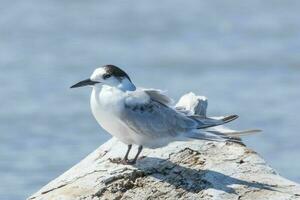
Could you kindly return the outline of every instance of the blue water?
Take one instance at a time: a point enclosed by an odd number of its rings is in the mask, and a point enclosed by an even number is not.
[[[300,77],[300,1],[292,0],[212,1],[197,0],[185,1],[174,0],[160,1],[84,1],[22,1],[0,0],[0,86],[0,132],[0,199],[16,200],[25,198],[79,161],[96,148],[110,138],[99,126],[91,115],[89,105],[90,88],[70,90],[69,86],[89,76],[95,67],[107,64],[115,64],[125,69],[138,86],[159,88],[168,90],[169,95],[176,99],[185,93],[191,91],[209,97],[209,115],[237,114],[241,117],[230,125],[234,128],[259,128],[265,131],[261,134],[245,138],[245,143],[260,154],[282,175],[300,183],[300,164],[299,160],[300,148],[300,91],[299,87]]]

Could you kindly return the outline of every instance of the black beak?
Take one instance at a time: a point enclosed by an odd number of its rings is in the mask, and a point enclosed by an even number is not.
[[[84,86],[93,85],[100,82],[95,81],[90,80],[92,79],[87,79],[82,81],[81,81],[70,87],[71,88],[83,87]]]

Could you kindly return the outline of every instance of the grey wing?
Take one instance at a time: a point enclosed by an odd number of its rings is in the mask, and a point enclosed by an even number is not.
[[[150,99],[149,102],[142,104],[138,105],[129,105],[125,104],[125,108],[122,114],[121,119],[130,129],[134,130],[137,134],[141,134],[146,135],[150,137],[175,137],[180,134],[196,128],[198,124],[196,120],[191,119],[163,104],[152,99]]]
[[[202,129],[216,126],[224,124],[232,121],[238,118],[238,115],[233,115],[217,117],[205,117],[198,115],[188,115],[187,117],[191,119],[193,119],[197,121],[198,123],[198,129]]]
[[[163,91],[156,89],[143,89],[144,92],[149,95],[152,100],[156,101],[165,105],[169,105],[173,103],[173,100],[166,95],[165,95]]]

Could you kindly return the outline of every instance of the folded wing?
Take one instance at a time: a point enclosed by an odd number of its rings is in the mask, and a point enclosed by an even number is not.
[[[167,96],[161,97],[159,92],[152,92],[141,90],[128,93],[128,96],[125,101],[125,108],[121,115],[121,119],[123,123],[133,130],[138,134],[142,134],[151,137],[175,137],[179,135],[184,133],[189,132],[194,129],[201,129],[221,125],[237,118],[236,115],[225,117],[218,119],[208,118],[203,116],[197,115],[191,115],[189,116],[170,107],[163,102],[170,102],[165,100]]]

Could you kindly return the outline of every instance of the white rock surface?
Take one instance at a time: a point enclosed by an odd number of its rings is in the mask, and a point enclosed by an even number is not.
[[[145,157],[141,159],[133,166],[110,163],[109,158],[119,157],[123,155],[126,150],[126,146],[115,139],[111,139],[75,166],[56,179],[51,182],[28,199],[58,199],[68,200],[81,199],[196,199],[257,199],[255,200],[264,199],[280,200],[287,199],[300,199],[300,187],[299,185],[280,176],[270,167],[265,162],[265,161],[254,152],[246,147],[239,144],[229,142],[225,143],[196,141],[180,142],[173,143],[166,147],[160,149],[152,150],[146,149],[143,153]]]
[[[207,142],[198,140],[172,143],[168,146],[156,150],[145,149],[142,153],[145,157],[141,159],[133,166],[110,163],[109,158],[123,157],[128,147],[115,139],[111,139],[92,153],[78,164],[45,186],[39,191],[27,199],[32,200],[72,200],[76,199],[80,200],[115,199],[134,199],[138,200],[163,199],[216,199],[225,200],[229,199],[244,200],[248,199],[265,200],[285,200],[300,199],[300,187],[299,185],[280,176],[259,156],[255,152],[240,144],[229,142]],[[197,114],[206,115],[207,101],[205,97],[197,97],[193,93],[189,93],[181,98],[177,106],[191,114]],[[131,151],[131,158],[135,155],[135,151]]]

